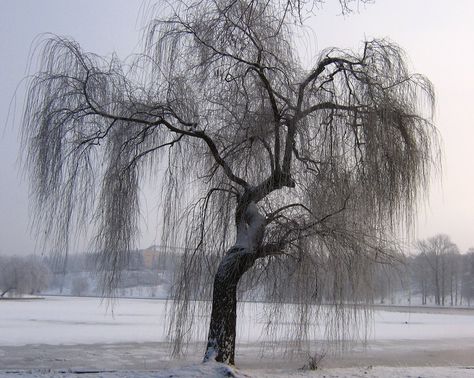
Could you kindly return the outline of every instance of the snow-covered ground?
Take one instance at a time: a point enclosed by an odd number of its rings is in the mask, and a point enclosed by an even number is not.
[[[101,370],[100,377],[122,376],[157,377],[166,376],[212,376],[222,371],[220,366],[202,366],[186,369],[182,367],[199,363],[204,345],[206,319],[197,325],[189,355],[181,360],[170,360],[165,318],[166,302],[161,300],[121,299],[111,307],[97,298],[48,297],[44,299],[0,301],[0,376],[14,377],[27,376],[74,376],[74,372],[96,377],[95,373],[83,374],[84,372]],[[317,371],[307,371],[298,369],[307,363],[308,355],[294,354],[291,360],[269,352],[269,343],[263,350],[260,343],[266,339],[264,314],[268,309],[263,304],[244,304],[240,312],[238,342],[236,359],[239,369],[238,376],[264,377],[323,377],[386,377],[466,377],[474,376],[474,311],[461,310],[441,311],[413,308],[376,310],[367,345],[353,344],[345,353],[337,355],[327,354]],[[313,350],[325,353],[327,344],[314,340]],[[313,332],[317,339],[323,338],[323,330],[317,327]],[[162,371],[174,367],[174,372]]]

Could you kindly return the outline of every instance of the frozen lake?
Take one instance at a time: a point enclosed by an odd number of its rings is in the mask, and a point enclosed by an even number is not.
[[[112,306],[98,298],[53,297],[36,300],[12,300],[0,301],[0,346],[16,346],[36,344],[63,345],[109,343],[123,343],[166,342],[166,327],[165,319],[166,301],[141,299],[120,299]],[[419,307],[407,308],[402,309],[392,308],[388,311],[379,309],[374,312],[373,325],[369,330],[369,341],[428,340],[474,339],[474,311],[450,309],[439,314],[430,308],[421,313]],[[265,313],[268,309],[262,304],[246,303],[239,313],[239,343],[244,344],[258,342],[265,338],[263,329],[266,322]],[[200,334],[195,336],[196,341],[205,339],[207,323],[204,320]],[[323,332],[318,329],[316,334],[323,338]]]
[[[134,370],[160,369],[184,363],[169,359],[169,347],[166,336],[165,301],[140,299],[119,299],[112,308],[97,298],[48,297],[40,300],[0,300],[0,369],[93,369]],[[460,310],[432,310],[415,308],[375,310],[367,344],[354,344],[342,355],[327,355],[321,365],[330,368],[362,367],[380,365],[396,367],[403,366],[474,366],[474,311]],[[265,339],[265,305],[248,303],[240,310],[238,343],[236,361],[240,368],[263,373],[270,369],[296,369],[304,364],[304,356],[298,354],[289,361],[262,349],[260,342]],[[185,362],[200,362],[206,330],[206,319],[196,327],[195,341]],[[323,338],[323,331],[317,328],[314,333],[318,338]]]

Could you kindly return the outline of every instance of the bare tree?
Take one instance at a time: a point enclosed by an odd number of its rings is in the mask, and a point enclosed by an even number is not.
[[[426,257],[420,253],[414,257],[410,266],[412,271],[412,277],[417,289],[421,295],[422,305],[426,305],[429,297],[434,291],[432,283],[431,276],[432,271],[430,267],[426,262]]]
[[[399,261],[388,264],[378,264],[374,270],[374,290],[375,298],[379,298],[381,304],[396,304],[396,294],[404,292],[409,286],[407,275],[408,271],[407,267],[408,265],[408,260],[400,258]]]
[[[461,296],[460,295],[462,276],[462,257],[458,249],[456,247],[447,257],[447,271],[446,273],[448,277],[448,284],[447,284],[449,292],[450,302],[450,306],[457,306]]]
[[[459,276],[455,267],[455,259],[459,254],[458,248],[447,235],[442,234],[438,234],[423,241],[417,241],[417,248],[425,263],[429,268],[434,289],[435,301],[436,305],[445,305],[445,300],[449,290],[451,296],[451,302],[453,302],[453,276]]]
[[[50,275],[49,269],[43,264],[41,260],[33,256],[29,256],[27,257],[0,257],[0,298],[5,296],[7,294],[13,296],[20,296],[24,294],[35,294],[42,290],[47,288],[49,283]]]
[[[19,265],[19,259],[15,259],[7,257],[0,257],[0,298],[5,296],[7,293],[11,293],[16,290],[18,285],[17,274],[17,265]]]
[[[461,301],[464,299],[467,303],[468,306],[471,306],[471,301],[474,297],[474,249],[472,246],[462,257],[462,267],[461,272],[462,276],[461,281]]]
[[[88,279],[85,275],[81,274],[82,275],[78,275],[72,279],[71,288],[71,295],[76,296],[82,296],[86,294],[88,292],[89,288],[89,283]]]
[[[144,52],[132,61],[122,62],[116,57],[106,59],[83,51],[76,42],[60,37],[45,39],[39,48],[39,72],[31,78],[23,121],[23,140],[36,208],[35,224],[56,242],[58,250],[67,250],[71,231],[83,228],[93,220],[97,231],[95,245],[100,254],[98,264],[104,272],[104,288],[114,288],[136,239],[139,210],[139,187],[145,178],[158,175],[160,164],[167,168],[161,183],[163,210],[163,244],[184,246],[173,312],[175,346],[179,347],[186,336],[186,323],[195,309],[190,303],[196,292],[213,299],[205,359],[234,363],[237,288],[245,272],[248,285],[268,279],[279,293],[278,276],[271,273],[291,267],[302,315],[317,296],[342,304],[348,300],[358,301],[370,275],[370,261],[386,259],[393,247],[391,234],[400,221],[409,223],[420,189],[428,184],[431,165],[436,159],[436,132],[430,120],[434,94],[429,80],[408,70],[402,49],[386,39],[366,41],[357,53],[333,48],[322,51],[309,71],[302,68],[291,36],[301,25],[290,1],[208,0],[195,2],[178,1],[166,7],[161,2],[145,33]],[[325,281],[318,278],[328,271]]]

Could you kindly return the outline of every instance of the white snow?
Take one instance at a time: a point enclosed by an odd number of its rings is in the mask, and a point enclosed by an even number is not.
[[[314,371],[290,370],[263,370],[256,372],[241,371],[218,363],[208,363],[160,371],[120,371],[98,372],[86,372],[30,371],[19,371],[0,372],[0,378],[44,378],[48,377],[63,378],[71,378],[75,377],[88,378],[124,378],[128,377],[145,378],[221,378],[225,377],[246,378],[283,378],[287,377],[342,378],[348,377],[357,378],[472,378],[474,371],[474,367],[382,367],[350,368],[323,369]]]
[[[112,306],[104,299],[86,297],[46,297],[40,300],[24,300],[0,301],[0,346],[15,346],[31,344],[48,344],[53,345],[134,342],[166,342],[165,313],[167,304],[165,300],[142,299],[118,299]],[[447,314],[411,312],[407,308],[406,312],[383,311],[377,310],[374,315],[374,323],[368,338],[378,341],[397,340],[434,340],[474,338],[474,312],[466,314]],[[266,305],[247,302],[239,312],[238,327],[238,342],[243,344],[256,342],[265,339],[264,329]],[[193,340],[202,340],[206,334],[207,319],[201,319],[201,324],[197,324]],[[324,338],[320,323],[315,333],[319,338]]]
[[[431,340],[474,338],[474,310],[470,315],[429,313],[413,312],[407,309],[408,312],[399,312],[375,311],[375,321],[374,338],[377,340]]]
[[[150,342],[163,341],[165,337],[164,319],[166,302],[158,300],[146,300],[122,299],[116,302],[113,307],[107,305],[107,302],[96,298],[72,297],[46,297],[42,300],[0,301],[0,345],[7,346],[15,346],[31,344],[45,344],[56,345],[133,342]]]
[[[144,372],[136,371],[125,371],[121,372],[113,371],[98,372],[86,371],[77,372],[59,371],[20,371],[0,372],[0,377],[8,377],[12,378],[29,377],[29,378],[36,377],[74,377],[78,376],[83,377],[107,378],[118,377],[130,377],[145,378],[149,377],[158,378],[169,378],[173,377],[188,378],[206,377],[207,378],[220,378],[227,377],[244,378],[249,376],[240,373],[230,366],[221,363],[213,362],[209,362],[204,364],[194,365],[162,371],[148,371]]]
[[[419,308],[400,311],[376,310],[374,316],[374,321],[367,346],[356,345],[348,356],[337,357],[322,362],[323,370],[311,371],[298,370],[303,364],[299,362],[286,363],[280,359],[261,359],[257,343],[265,338],[263,315],[265,304],[243,304],[238,320],[238,330],[237,363],[243,370],[227,373],[231,376],[272,377],[426,377],[463,377],[474,376],[474,337],[474,311],[454,311],[450,313],[421,313]],[[83,349],[111,349],[110,355],[117,352],[112,347],[126,343],[153,343],[139,351],[136,345],[126,353],[137,356],[161,348],[158,355],[166,356],[165,301],[141,299],[119,299],[112,308],[98,298],[48,297],[41,300],[35,299],[0,301],[0,377],[44,377],[48,376],[71,377],[76,375],[66,365],[61,371],[61,358],[49,365],[45,359],[38,369],[23,371],[19,365],[15,365],[11,373],[12,366],[3,362],[13,350],[30,352],[37,347],[44,350],[40,357],[58,346],[76,345]],[[151,367],[152,371],[125,371],[119,366],[119,372],[80,374],[81,377],[93,376],[110,377],[114,376],[167,377],[224,376],[218,364],[200,364],[189,367],[182,367],[200,361],[200,353],[189,360],[171,361],[163,356],[163,364],[158,363]],[[201,319],[201,324],[197,324],[194,338],[203,350],[207,319]],[[105,364],[105,354],[95,353],[97,362],[104,357],[104,370],[110,370],[114,363]],[[174,366],[175,370],[162,370],[161,368]],[[50,366],[51,370],[44,370],[46,366]],[[314,334],[322,336],[322,331]]]
[[[264,227],[266,223],[266,218],[260,214],[257,205],[253,202],[251,202],[246,209],[244,218],[239,222],[236,241],[234,248],[238,249],[242,249],[245,251],[252,251],[256,248],[259,239],[263,238]]]

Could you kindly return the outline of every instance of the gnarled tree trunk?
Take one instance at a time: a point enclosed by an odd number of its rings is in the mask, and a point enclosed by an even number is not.
[[[234,364],[237,308],[237,286],[239,281],[242,276],[253,264],[255,260],[254,256],[241,249],[232,248],[222,261],[215,276],[214,283],[212,308],[208,340],[204,361],[208,361],[214,359],[219,362],[230,364]]]
[[[219,266],[214,280],[212,310],[206,351],[204,358],[204,362],[212,360],[229,364],[234,364],[236,331],[237,305],[237,286],[240,279],[247,270],[252,267],[257,258],[257,250],[262,243],[266,222],[265,218],[259,213],[255,204],[251,202],[246,208],[241,218],[237,223],[237,237],[236,244],[226,253]]]

